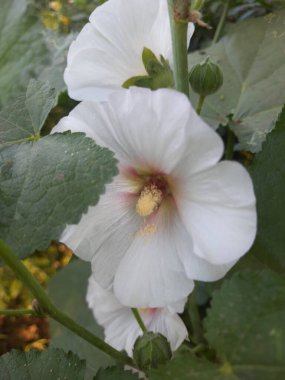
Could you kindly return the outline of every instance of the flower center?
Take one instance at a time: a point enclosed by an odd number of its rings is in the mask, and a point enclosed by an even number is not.
[[[164,196],[163,191],[155,184],[149,184],[145,186],[141,192],[138,200],[136,206],[136,210],[139,215],[143,217],[147,217],[149,216],[158,209],[163,200]]]

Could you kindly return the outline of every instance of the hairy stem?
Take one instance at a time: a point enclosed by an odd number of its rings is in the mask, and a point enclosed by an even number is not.
[[[131,310],[138,324],[144,333],[147,332],[147,329],[140,315],[139,311],[135,308],[131,308]]]
[[[231,130],[229,126],[227,128],[227,139],[225,151],[225,159],[228,160],[232,160],[233,158],[234,151],[235,135],[232,130]]]
[[[195,292],[194,292],[190,295],[188,307],[193,333],[193,338],[194,342],[198,345],[204,345],[205,342],[203,334],[203,330],[201,322],[199,310],[196,301]]]
[[[212,45],[213,44],[217,43],[219,39],[224,26],[229,9],[230,5],[230,0],[226,0],[226,2],[224,5],[223,11],[218,25],[213,39],[212,41]]]
[[[202,95],[200,95],[198,101],[198,103],[196,109],[197,114],[200,115],[201,113],[204,102],[204,101],[206,97]]]
[[[169,13],[171,29],[172,39],[173,52],[174,68],[174,73],[175,89],[183,93],[189,98],[188,64],[188,51],[187,40],[188,20],[186,19],[189,12],[189,2],[184,0],[168,0]]]
[[[11,250],[0,239],[0,257],[15,273],[36,298],[46,314],[94,346],[120,362],[134,367],[133,360],[123,353],[115,349],[74,321],[57,308],[50,299],[45,291],[21,262]]]

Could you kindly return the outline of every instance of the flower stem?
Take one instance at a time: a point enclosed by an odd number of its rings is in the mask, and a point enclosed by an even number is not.
[[[31,292],[38,301],[46,314],[94,346],[120,362],[134,367],[133,360],[123,353],[115,349],[74,321],[57,308],[50,299],[44,290],[13,252],[0,240],[0,256],[4,261],[15,273]]]
[[[212,41],[212,45],[213,44],[217,43],[219,39],[224,26],[227,15],[229,10],[230,4],[230,0],[226,0],[226,2],[224,5],[223,11],[218,25],[213,39]]]
[[[233,158],[234,151],[235,135],[232,130],[231,130],[229,126],[227,128],[227,139],[225,153],[225,159],[228,160],[232,160]]]
[[[204,101],[206,97],[202,95],[199,96],[199,97],[197,106],[196,111],[199,116],[201,113],[204,102]]]
[[[172,38],[173,53],[174,67],[174,73],[175,89],[183,93],[189,98],[188,64],[188,51],[187,40],[188,20],[184,19],[182,14],[187,15],[189,11],[189,5],[188,1],[182,0],[168,0],[168,4],[170,21]],[[179,7],[179,15],[182,15],[180,19],[176,12]]]
[[[205,342],[203,334],[203,329],[201,323],[199,310],[196,301],[195,292],[190,295],[188,306],[189,314],[191,322],[193,333],[193,338],[194,342],[198,345],[203,344],[203,346]]]
[[[39,316],[37,312],[31,309],[16,309],[14,310],[0,310],[0,315],[17,316],[22,315],[26,315]]]
[[[131,310],[135,318],[138,323],[138,324],[144,333],[148,331],[140,315],[138,310],[135,308],[131,308]]]

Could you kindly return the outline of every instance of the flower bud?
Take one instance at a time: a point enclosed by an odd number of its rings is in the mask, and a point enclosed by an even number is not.
[[[151,368],[156,368],[170,359],[172,354],[171,349],[169,343],[166,338],[162,335],[158,333],[147,332],[142,335],[137,339],[134,345],[134,360],[140,370],[147,371]]]
[[[189,81],[193,91],[197,93],[201,96],[207,96],[214,93],[222,86],[223,82],[223,75],[220,67],[216,64],[210,61],[209,56],[207,59],[200,63],[194,66],[191,70],[189,74]]]

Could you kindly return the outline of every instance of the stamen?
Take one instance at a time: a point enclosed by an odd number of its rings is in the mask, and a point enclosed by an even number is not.
[[[145,186],[141,193],[136,205],[136,210],[139,215],[143,217],[145,217],[149,216],[155,211],[158,209],[163,199],[163,193],[156,185],[152,184],[151,185]]]

